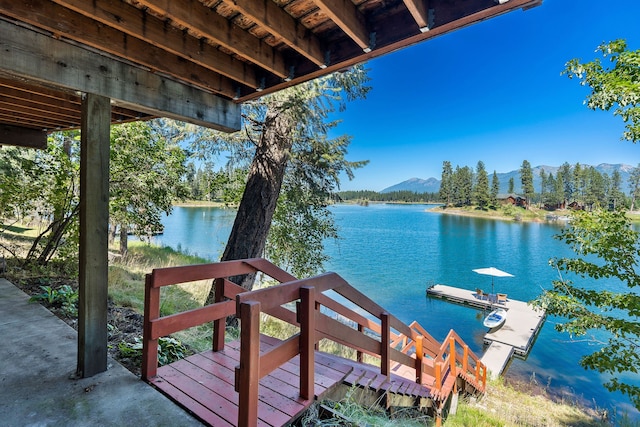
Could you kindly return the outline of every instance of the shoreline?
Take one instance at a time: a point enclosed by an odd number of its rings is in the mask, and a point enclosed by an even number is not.
[[[502,211],[473,211],[460,208],[444,208],[441,206],[437,206],[426,210],[428,212],[449,215],[453,215],[496,220],[515,222],[549,222],[545,218],[541,218],[537,216],[532,217],[528,216],[523,216],[519,218],[506,214]]]

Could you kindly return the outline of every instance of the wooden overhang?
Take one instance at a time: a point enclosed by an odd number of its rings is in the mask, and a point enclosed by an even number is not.
[[[94,0],[0,0],[0,143],[41,147],[44,135],[53,131],[80,128],[81,94],[90,93],[108,97],[112,105],[112,123],[158,116],[171,117],[227,131],[238,129],[240,125],[239,103],[309,80],[515,9],[537,6],[541,0]]]

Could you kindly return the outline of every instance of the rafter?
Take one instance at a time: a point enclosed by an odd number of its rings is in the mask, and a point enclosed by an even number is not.
[[[427,4],[428,0],[403,0],[405,5],[412,16],[416,22],[422,33],[429,30],[430,23],[429,22],[428,9]]]
[[[95,21],[68,9],[44,0],[28,2],[20,2],[16,3],[9,0],[0,0],[0,11],[8,16],[17,17],[28,17],[22,19],[28,23],[81,43],[104,51],[113,55],[137,62],[153,70],[162,69],[164,73],[178,79],[182,79],[189,83],[226,96],[231,99],[237,91],[234,82],[216,72],[189,63],[178,57],[136,38],[128,36],[108,26],[100,25]]]
[[[249,64],[235,59],[205,42],[185,34],[184,32],[172,27],[150,15],[121,1],[103,1],[99,2],[82,0],[53,0],[60,5],[92,18],[106,25],[158,48],[168,52],[248,86],[256,90],[260,85],[254,69]],[[161,59],[160,52],[156,52]]]
[[[286,64],[282,54],[261,40],[254,37],[225,18],[216,13],[196,0],[138,0],[138,3],[147,7],[181,25],[189,28],[201,36],[209,39],[223,46],[248,61],[252,62],[284,79],[288,76]]]
[[[364,17],[359,11],[351,0],[314,0],[314,2],[320,9],[324,13],[365,52],[369,52],[372,48],[370,41],[370,35],[366,27],[366,21]]]
[[[270,0],[257,1],[255,0],[222,0],[226,5],[238,11],[258,24],[264,27],[268,28],[269,32],[283,40],[283,42],[300,54],[308,59],[320,67],[325,67],[324,54],[320,40],[312,33],[303,26],[297,23],[296,20]]]
[[[4,72],[30,81],[43,82],[70,90],[102,95],[118,102],[122,106],[129,107],[153,115],[157,115],[185,120],[197,124],[229,131],[237,130],[240,126],[240,106],[217,96],[157,75],[145,70],[22,27],[0,20],[0,49],[3,53],[2,68]]]

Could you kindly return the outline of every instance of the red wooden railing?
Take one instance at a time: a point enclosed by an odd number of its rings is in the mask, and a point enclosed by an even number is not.
[[[415,380],[431,389],[432,398],[438,403],[443,404],[452,392],[457,391],[457,378],[470,384],[478,391],[483,392],[486,384],[486,368],[453,330],[441,344],[415,322],[408,326],[351,286],[336,273],[328,273],[311,278],[298,280],[262,258],[193,266],[157,269],[146,278],[144,340],[142,377],[147,380],[157,374],[158,338],[191,327],[214,321],[213,351],[224,349],[225,317],[234,314],[241,319],[240,346],[240,364],[236,369],[235,387],[239,395],[238,425],[255,426],[258,419],[258,386],[260,379],[294,357],[300,355],[300,397],[311,401],[314,397],[314,381],[315,351],[320,340],[325,338],[356,350],[357,360],[362,362],[364,353],[379,358],[381,374],[390,377],[392,366],[403,365],[415,370]],[[175,315],[160,317],[160,288],[167,285],[215,278],[216,298],[214,304]],[[300,331],[290,338],[262,352],[260,348],[260,325],[261,313],[266,313],[298,327]],[[228,277],[260,272],[279,281],[279,285],[248,292],[229,281]],[[352,303],[363,315],[332,297],[331,291]],[[283,307],[295,302],[295,311]]]

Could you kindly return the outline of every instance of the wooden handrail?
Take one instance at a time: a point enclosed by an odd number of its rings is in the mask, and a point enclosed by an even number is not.
[[[418,383],[430,377],[433,397],[442,402],[455,390],[456,383],[451,376],[461,376],[483,392],[486,385],[486,367],[452,329],[441,344],[416,322],[407,325],[350,285],[341,277],[333,272],[306,279],[298,279],[264,259],[258,258],[202,265],[157,269],[147,276],[145,282],[145,315],[143,349],[143,378],[148,379],[157,375],[158,338],[203,323],[214,321],[213,350],[218,351],[224,348],[225,317],[234,314],[241,318],[240,345],[240,365],[236,369],[235,387],[239,395],[239,426],[252,426],[257,424],[258,388],[259,380],[295,356],[300,355],[300,395],[302,399],[313,399],[315,356],[318,342],[324,338],[355,349],[357,360],[362,362],[364,353],[380,359],[380,373],[390,378],[392,363],[399,363],[415,370]],[[192,281],[214,279],[215,302],[208,306],[160,318],[160,287]],[[260,331],[261,313],[268,314],[298,327],[299,333],[261,352],[260,345]],[[251,273],[262,273],[281,283],[277,286],[248,291],[232,283],[228,278]],[[326,291],[333,291],[367,313],[361,314],[330,297]],[[346,323],[333,318],[332,313],[354,323]],[[283,307],[293,302],[297,303],[294,310]]]

